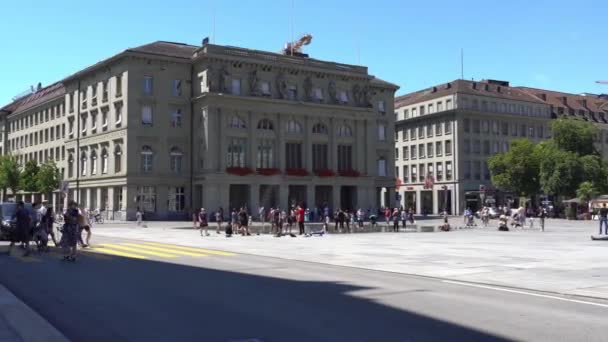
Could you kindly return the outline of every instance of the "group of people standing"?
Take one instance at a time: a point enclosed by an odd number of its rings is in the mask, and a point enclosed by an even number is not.
[[[251,219],[246,207],[241,207],[238,211],[234,207],[230,214],[230,220],[224,229],[226,236],[229,237],[236,233],[240,233],[244,236],[250,236],[249,226],[251,225]],[[210,236],[208,231],[210,218],[205,208],[201,208],[200,210],[196,210],[193,214],[193,224],[194,228],[199,228],[201,236]],[[220,234],[222,229],[222,225],[224,221],[224,211],[221,206],[215,213],[215,219],[217,226],[216,233]]]
[[[414,212],[413,208],[406,209],[404,208],[394,208],[391,213],[391,208],[385,208],[384,217],[385,215],[386,222],[389,227],[392,220],[393,226],[393,231],[399,231],[399,223],[401,222],[404,229],[406,228],[408,220],[412,224],[416,223],[414,217]]]
[[[267,214],[265,209],[261,206],[259,214],[261,219],[265,221],[269,221],[271,225],[271,231],[275,236],[279,237],[283,235],[295,236],[292,232],[293,226],[297,224],[299,231],[299,235],[305,235],[305,221],[306,211],[302,205],[297,206],[293,206],[288,211],[282,210],[278,207],[270,209]]]

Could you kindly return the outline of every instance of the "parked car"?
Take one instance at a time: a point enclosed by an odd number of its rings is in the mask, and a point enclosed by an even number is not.
[[[17,204],[13,202],[4,202],[0,204],[0,241],[5,241],[9,240],[12,229],[15,225],[13,221],[13,217],[17,209]],[[25,208],[28,212],[30,216],[32,225],[35,219],[35,215],[33,207],[31,203],[25,203]]]

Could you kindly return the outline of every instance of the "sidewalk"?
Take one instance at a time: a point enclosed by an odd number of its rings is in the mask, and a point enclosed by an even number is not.
[[[202,237],[193,229],[172,229],[168,227],[133,228],[104,226],[93,231],[97,235],[223,250],[243,254],[248,254],[345,266],[466,281],[608,299],[608,265],[603,264],[608,246],[605,241],[590,241],[590,234],[597,234],[597,221],[569,221],[552,219],[546,221],[546,232],[540,232],[538,228],[503,232],[497,231],[495,221],[487,228],[478,228],[448,232],[418,233],[329,234],[322,237],[298,238],[283,237],[277,238],[267,235],[244,237],[238,236],[228,239],[210,229],[211,237]]]
[[[16,297],[4,286],[0,284],[0,341],[13,342],[65,342],[70,341],[51,325],[43,318]]]

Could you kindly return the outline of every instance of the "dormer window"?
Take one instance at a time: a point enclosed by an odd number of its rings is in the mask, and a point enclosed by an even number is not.
[[[266,81],[262,81],[260,84],[260,88],[263,96],[271,96],[270,82]]]

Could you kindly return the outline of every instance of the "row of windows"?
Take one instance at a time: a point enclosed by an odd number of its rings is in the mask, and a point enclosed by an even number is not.
[[[182,108],[174,108],[169,111],[168,115],[168,119],[170,126],[174,128],[178,128],[182,127],[183,123],[183,112]],[[141,125],[150,127],[154,126],[154,113],[152,105],[143,105],[141,113]]]
[[[424,125],[424,124],[417,127],[412,127],[408,129],[405,128],[399,131],[396,131],[395,141],[399,141],[399,136],[401,136],[402,141],[421,139],[427,138],[435,136],[440,136],[444,134],[448,135],[452,133],[451,121],[444,122],[440,122],[432,123]]]
[[[10,132],[15,132],[42,124],[51,120],[57,119],[65,115],[64,107],[63,104],[59,104],[27,116],[17,119],[9,123]]]
[[[88,154],[86,150],[82,150],[80,154],[80,175],[82,176],[102,174],[108,174],[108,169],[109,153],[107,147],[102,147],[99,156],[96,148],[91,148]],[[122,149],[120,144],[116,144],[113,152],[114,162],[114,172],[119,174],[122,170]],[[75,172],[74,156],[71,152],[68,158],[68,177],[73,179]],[[98,160],[100,160],[100,167],[98,170]]]
[[[505,103],[489,102],[485,100],[471,99],[465,97],[460,99],[460,104],[463,109],[470,109],[478,111],[501,113],[520,114],[522,115],[539,117],[548,116],[549,113],[547,108],[540,106],[525,105],[521,104],[517,105],[512,103],[509,104]]]
[[[8,141],[11,152],[19,149],[46,143],[61,139],[65,137],[65,124],[62,125],[59,125],[35,132],[30,133],[22,136],[13,138]]]
[[[20,165],[24,165],[27,161],[33,160],[39,163],[43,163],[49,161],[56,161],[65,160],[65,146],[58,147],[39,150],[35,152],[21,153],[16,155],[17,161]]]
[[[82,113],[80,119],[80,124],[81,136],[85,137],[88,133],[93,134],[97,133],[99,126],[102,133],[109,129],[109,110],[106,108],[102,108],[100,114],[98,111],[94,110],[89,113]],[[114,127],[119,129],[122,125],[122,101],[114,104],[115,109],[114,114]],[[70,117],[68,120],[68,134],[69,138],[72,138],[74,134],[74,118]]]
[[[463,129],[465,133],[486,134],[492,133],[492,134],[497,135],[501,134],[505,136],[511,135],[512,136],[528,137],[533,138],[535,137],[542,138],[548,137],[548,133],[544,125],[534,125],[520,124],[513,122],[505,122],[490,120],[482,120],[465,118],[463,121]]]
[[[445,155],[448,156],[452,155],[452,140],[446,140],[444,141],[439,141],[432,143],[423,144],[408,146],[403,146],[401,149],[401,157],[403,160],[416,159],[431,158],[435,156],[438,157],[443,156],[445,150]],[[400,152],[399,148],[395,148],[395,159],[399,160],[400,156]]]
[[[80,93],[81,109],[88,109],[88,95],[90,89],[91,99],[91,106],[97,106],[98,102],[98,89],[101,85],[101,103],[105,103],[108,102],[110,89],[109,88],[109,80],[105,80],[88,86],[81,90],[80,89]],[[122,96],[122,75],[116,75],[116,88],[115,95],[117,98]],[[75,94],[67,94],[68,100],[69,111],[72,112],[74,111],[74,102]]]
[[[466,154],[472,153],[475,154],[492,155],[500,153],[504,153],[508,152],[509,148],[509,141],[503,141],[475,140],[463,139],[463,152]]]
[[[465,180],[490,180],[491,176],[487,163],[484,161],[477,160],[471,161],[466,159],[463,163],[463,175]]]
[[[226,167],[248,167],[248,152],[249,146],[247,138],[240,138],[234,137],[229,139],[227,148],[226,159]],[[256,154],[256,168],[277,168],[276,150],[276,142],[272,139],[259,139]],[[303,152],[304,144],[296,142],[285,143],[285,167],[288,169],[304,169]],[[313,170],[323,170],[330,169],[329,164],[329,144],[312,144],[312,154]],[[353,156],[353,145],[337,145],[337,161],[338,171],[350,171],[354,169]],[[380,176],[386,176],[386,160],[382,157],[378,159],[379,164]]]
[[[453,104],[451,99],[447,99],[445,102],[445,109],[444,108],[444,101],[438,101],[435,103],[430,103],[426,105],[415,106],[410,108],[403,109],[403,118],[407,119],[427,114],[431,114],[437,112],[441,112],[445,110],[449,110],[453,110]],[[398,116],[398,113],[395,114]]]
[[[141,186],[137,188],[137,204],[140,209],[145,212],[156,212],[157,206],[156,186]],[[181,186],[176,187],[169,187],[168,196],[168,210],[172,212],[180,212],[185,210],[186,199],[185,196],[185,187]]]
[[[453,177],[452,162],[447,160],[445,163],[441,162],[413,165],[405,165],[400,168],[396,166],[395,171],[396,177],[401,179],[405,183],[423,183],[429,178],[435,181],[451,181]],[[445,166],[445,175],[444,172],[444,164]]]

